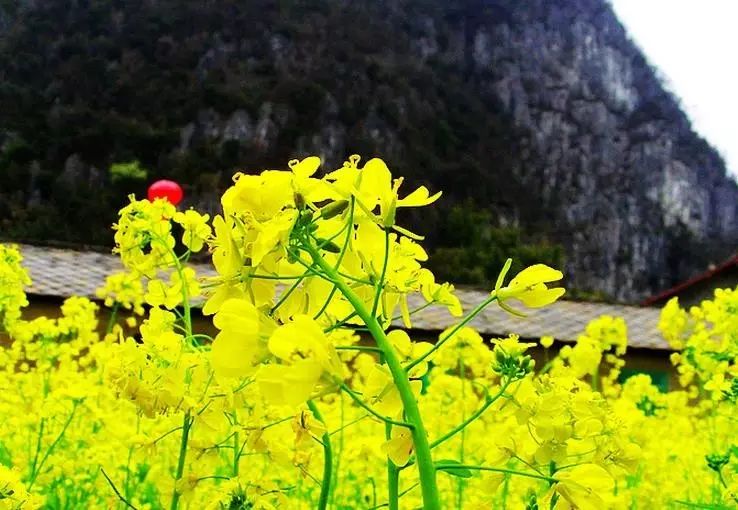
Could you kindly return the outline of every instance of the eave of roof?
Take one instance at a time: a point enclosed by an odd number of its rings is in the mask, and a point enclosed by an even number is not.
[[[669,299],[677,295],[692,286],[714,277],[725,271],[738,265],[738,253],[722,263],[675,286],[660,293],[650,297],[642,302],[642,306],[651,306]]]
[[[489,306],[469,324],[485,336],[500,336],[516,333],[525,338],[538,338],[547,334],[565,342],[574,342],[583,331],[588,322],[602,315],[622,316],[628,325],[630,347],[658,350],[671,349],[657,330],[659,309],[623,305],[579,302],[562,300],[544,308],[529,311],[526,318],[515,317],[494,306]],[[19,246],[24,257],[23,263],[30,273],[33,283],[27,290],[32,295],[62,298],[76,295],[96,299],[95,290],[103,284],[106,276],[123,268],[117,256],[95,252],[33,246],[24,244]],[[451,316],[444,307],[427,307],[413,316],[413,328],[430,332],[441,332],[459,320]],[[476,290],[456,289],[465,311],[470,311],[488,296],[487,292]],[[191,264],[199,276],[212,276],[216,274],[210,264]],[[410,295],[408,299],[410,309],[418,308],[425,303],[420,295]]]

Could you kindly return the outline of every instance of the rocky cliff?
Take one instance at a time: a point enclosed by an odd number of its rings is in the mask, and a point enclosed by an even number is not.
[[[445,206],[467,200],[491,212],[495,225],[514,225],[533,241],[540,238],[564,246],[569,287],[631,301],[688,276],[733,247],[738,235],[738,190],[717,153],[693,131],[675,99],[669,95],[604,0],[400,0],[368,1],[316,0],[269,2],[143,0],[76,2],[6,2],[0,24],[0,223],[10,236],[58,236],[69,240],[101,242],[125,192],[143,189],[144,183],[113,183],[106,170],[112,162],[139,159],[155,176],[171,176],[188,184],[193,204],[213,208],[233,168],[258,169],[314,152],[335,166],[348,154],[382,155],[398,172],[446,191]],[[431,246],[442,246],[443,207],[438,213],[408,219],[428,235]]]

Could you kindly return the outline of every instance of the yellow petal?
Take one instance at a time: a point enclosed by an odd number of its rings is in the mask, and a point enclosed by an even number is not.
[[[318,169],[321,163],[320,157],[315,156],[310,156],[298,162],[297,160],[291,161],[289,165],[291,169],[296,176],[306,178],[312,176]]]
[[[399,466],[406,464],[413,452],[413,445],[412,436],[410,430],[404,427],[396,427],[398,426],[392,428],[391,439],[385,443],[385,450],[388,456],[393,463]]]
[[[563,273],[544,264],[536,264],[521,271],[509,284],[510,287],[525,286],[534,285],[538,283],[546,283],[561,280],[563,277]]]
[[[418,207],[428,205],[436,201],[442,194],[441,190],[430,197],[429,190],[424,186],[420,186],[420,187],[408,195],[404,198],[397,201],[397,207]]]
[[[251,372],[255,351],[253,343],[247,342],[240,334],[233,332],[222,332],[218,334],[213,342],[211,350],[211,360],[216,374],[223,377],[235,377],[244,376]]]
[[[393,330],[386,335],[388,339],[399,353],[403,359],[407,358],[410,354],[412,350],[412,341],[407,333],[403,330]]]
[[[536,286],[533,290],[525,292],[515,297],[530,308],[537,308],[549,305],[559,299],[565,292],[565,288],[558,288],[548,289],[544,284],[540,284],[540,286]]]
[[[556,486],[556,490],[571,506],[580,510],[598,510],[604,507],[604,502],[601,495],[611,494],[615,486],[612,476],[601,466],[594,464],[585,464],[557,472],[555,477],[559,482]]]
[[[259,318],[259,312],[251,303],[244,299],[233,298],[225,301],[215,315],[213,320],[214,326],[222,331],[227,330],[241,333],[242,334],[253,334],[258,332]]]

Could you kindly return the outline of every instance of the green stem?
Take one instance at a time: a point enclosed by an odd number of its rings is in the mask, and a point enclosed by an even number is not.
[[[430,448],[433,449],[463,430],[471,423],[481,416],[492,404],[502,396],[509,385],[510,385],[511,381],[506,381],[498,393],[491,397],[488,397],[484,405],[463,421],[452,429],[439,438],[430,443]]]
[[[691,508],[695,508],[709,510],[723,510],[721,509],[729,510],[730,507],[722,506],[716,506],[712,504],[693,503],[693,502],[678,500],[672,500],[672,502],[681,505],[686,506]]]
[[[348,220],[346,223],[338,233],[330,238],[331,241],[338,236],[345,230],[347,230],[346,238],[345,239],[340,252],[334,265],[334,269],[338,270],[347,251],[349,243],[353,233],[354,201],[352,197],[350,205],[350,210]],[[316,320],[323,314],[330,304],[338,288],[334,285],[320,310],[314,315],[314,319]]]
[[[416,314],[436,304],[435,300],[426,303],[409,311],[409,316],[411,317]],[[396,316],[391,318],[391,323],[402,319],[402,314]]]
[[[507,501],[509,489],[510,476],[505,476],[503,484],[502,494],[501,497],[502,503],[501,507],[503,508],[507,508]]]
[[[131,463],[133,452],[133,445],[129,445],[128,452],[126,467],[126,473],[124,485],[124,494],[127,499],[130,495],[129,488],[131,469]],[[137,413],[137,419],[136,434],[140,433],[140,427],[141,417]],[[108,476],[103,473],[107,477]]]
[[[111,310],[109,318],[106,329],[106,335],[111,333],[114,326],[117,318],[117,314],[120,304],[118,301],[115,301]]]
[[[365,351],[370,352],[381,353],[381,350],[379,348],[370,346],[336,346],[335,349],[338,350],[348,350]]]
[[[109,477],[102,467],[101,472],[116,495],[123,504],[128,508],[134,510],[138,509],[128,501],[120,492],[115,485],[110,477]]]
[[[418,487],[419,483],[416,483],[399,493],[398,497],[400,498],[407,494],[413,490]],[[367,510],[375,510],[386,507],[389,507],[389,503],[385,503],[378,505],[376,505],[376,501],[374,502],[375,506],[372,507]]]
[[[181,285],[181,292],[183,312],[182,318],[187,339],[191,341],[193,336],[191,311],[190,298],[186,281],[184,274],[183,262],[161,237],[154,236],[169,252],[172,257],[173,267],[177,272]],[[177,510],[181,493],[177,490],[176,484],[182,477],[184,473],[189,434],[194,420],[188,410],[183,417],[182,432],[176,472],[175,477],[175,486],[173,490],[170,507],[170,510]]]
[[[289,289],[282,293],[278,301],[271,309],[269,313],[270,316],[273,316],[278,309],[284,304],[289,297],[299,286],[302,282],[308,275],[310,271],[307,271],[302,274],[300,278],[296,279]]]
[[[333,461],[332,450],[330,439],[330,435],[327,431],[327,426],[326,430],[322,437],[322,443],[324,451],[324,464],[323,477],[321,485],[320,497],[318,505],[318,510],[324,510],[327,508],[331,490],[332,472],[332,465]],[[325,427],[326,424],[317,406],[312,400],[307,400],[308,407],[318,421],[319,420]]]
[[[31,471],[29,479],[34,481],[36,477],[36,473],[43,435],[45,424],[45,418],[42,417],[40,421],[38,435],[37,433],[36,449],[34,457],[32,464]]]
[[[341,320],[330,326],[323,331],[326,333],[328,333],[336,329],[338,329],[347,325],[349,320],[353,318],[357,315],[356,312],[352,312]]]
[[[488,298],[478,305],[460,322],[449,332],[441,337],[435,345],[421,356],[407,365],[404,370],[409,371],[413,368],[421,363],[436,351],[446,342],[450,339],[460,330],[475,318],[480,312],[497,299],[496,293],[492,292]]]
[[[63,437],[66,431],[73,420],[79,402],[75,401],[71,412],[60,433],[49,447],[35,470],[33,476],[29,482],[28,489],[30,491],[34,484],[38,475],[47,460]]]
[[[599,363],[591,375],[592,389],[594,391],[599,391],[600,387],[600,370]]]
[[[531,473],[501,468],[497,468],[482,466],[458,464],[450,464],[448,465],[442,465],[437,468],[441,470],[445,468],[454,469],[463,469],[494,472],[505,473],[513,475],[537,479],[546,481],[552,484],[558,482],[558,480],[552,477]]]
[[[339,429],[335,430],[330,433],[331,436],[338,434],[340,434],[339,439],[339,444],[343,444],[343,431],[349,427],[367,418],[367,415],[363,415],[341,426]],[[343,417],[341,422],[344,423]]]
[[[725,489],[729,489],[729,487],[723,475],[721,470],[718,470],[717,472],[719,479],[719,480]],[[737,503],[738,503],[738,497],[734,496],[732,492],[728,491],[731,498],[732,499]]]
[[[184,473],[185,463],[189,436],[189,432],[192,422],[189,411],[184,414],[183,420],[181,440],[178,461],[177,469],[175,477],[175,487],[173,491],[170,508],[170,510],[177,510],[180,494],[176,487],[176,482],[180,480]]]
[[[240,443],[239,434],[240,433],[236,432],[233,435],[233,478],[237,478],[239,474],[240,460],[240,452],[239,447]]]
[[[440,501],[436,481],[436,474],[427,435],[417,402],[413,393],[406,373],[396,353],[376,317],[372,315],[361,300],[339,275],[337,271],[329,264],[311,244],[307,244],[306,248],[315,262],[326,275],[332,280],[366,325],[379,347],[382,351],[402,401],[407,421],[413,426],[411,430],[417,462],[423,500],[423,509],[428,510],[440,510]]]
[[[364,416],[347,424],[345,422],[345,399],[343,395],[339,394],[340,400],[340,414],[341,424],[338,430],[329,433],[329,437],[339,433],[338,444],[338,449],[335,458],[333,473],[332,487],[336,487],[340,485],[341,460],[344,450],[344,431],[346,427],[364,418]],[[329,501],[329,506],[334,505],[335,491],[332,490]]]
[[[388,457],[387,462],[388,497],[388,505],[389,510],[399,510],[399,470],[392,461]],[[391,437],[392,425],[388,423],[385,426],[385,436],[388,441]]]
[[[372,415],[376,417],[386,423],[395,425],[402,426],[409,428],[413,428],[412,424],[406,422],[396,421],[384,416],[376,411],[370,407],[365,403],[344,383],[337,381],[338,384],[341,390],[345,391],[358,405],[367,411]]]
[[[163,434],[153,441],[152,442],[154,445],[171,434],[172,434],[183,428],[179,426],[174,428]]]
[[[375,291],[371,313],[372,317],[376,317],[377,311],[383,288],[389,261],[389,244],[390,246],[389,232],[385,229],[384,234],[385,241],[384,246],[384,253],[383,264],[380,276],[375,286]]]

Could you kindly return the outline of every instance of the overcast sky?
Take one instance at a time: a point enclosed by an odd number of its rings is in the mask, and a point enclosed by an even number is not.
[[[696,130],[721,152],[731,173],[738,177],[738,0],[610,0],[617,14],[632,38],[644,52],[651,64],[655,66],[667,80],[666,85],[680,99]]]

